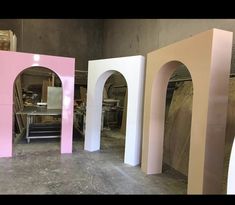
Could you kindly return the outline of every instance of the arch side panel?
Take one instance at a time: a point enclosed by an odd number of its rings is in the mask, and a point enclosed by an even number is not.
[[[126,135],[125,146],[124,163],[134,166],[138,165],[140,162],[141,145],[142,133],[142,120],[143,98],[143,90],[145,73],[144,70],[144,58],[140,58],[129,65],[131,66],[124,68],[130,70],[135,69],[135,72],[122,73],[124,76],[127,83],[128,89],[127,117],[126,124]]]

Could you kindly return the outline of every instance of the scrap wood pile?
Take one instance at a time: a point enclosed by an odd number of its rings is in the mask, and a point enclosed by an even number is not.
[[[15,131],[18,135],[18,133],[22,133],[26,125],[26,119],[24,115],[16,114],[19,111],[23,110],[24,106],[22,96],[21,80],[20,77],[18,77],[15,82],[14,89],[14,94],[13,96],[14,100],[13,111],[15,119]]]

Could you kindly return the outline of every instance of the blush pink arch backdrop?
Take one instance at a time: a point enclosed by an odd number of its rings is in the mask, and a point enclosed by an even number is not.
[[[1,70],[0,79],[0,157],[12,157],[12,142],[13,112],[13,90],[14,82],[17,76],[24,70],[30,67],[39,66],[47,68],[51,70],[57,74],[61,80],[63,92],[62,112],[61,145],[61,153],[72,153],[72,139],[73,117],[73,108],[74,86],[75,59],[73,58],[61,57],[26,53],[6,51],[0,51],[0,72]]]
[[[143,126],[142,162],[141,167],[144,172],[148,174],[162,173],[163,144],[164,134],[165,108],[165,99],[168,81],[171,75],[180,63],[184,64],[188,69],[191,75],[193,83],[193,96],[192,115],[188,176],[188,188],[187,192],[190,194],[216,194],[221,193],[222,189],[224,150],[227,111],[228,97],[228,85],[231,61],[232,41],[233,33],[217,29],[212,29],[155,51],[148,53],[147,58],[145,85],[144,117]]]

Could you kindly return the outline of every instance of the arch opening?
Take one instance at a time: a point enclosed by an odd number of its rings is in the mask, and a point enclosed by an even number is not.
[[[126,125],[127,112],[128,92],[127,84],[126,80],[122,74],[117,71],[113,71],[115,72],[110,73],[103,86],[102,102],[101,119],[101,133],[100,131],[101,140],[100,142],[101,150],[105,150],[113,152],[117,152],[117,156],[118,154],[122,160],[124,159],[125,147]]]
[[[189,160],[190,136],[191,127],[192,111],[192,104],[193,88],[190,74],[186,67],[182,63],[172,74],[168,83],[166,97],[166,107],[165,120],[164,137],[163,160],[163,172],[175,173],[175,176],[182,179],[184,183],[187,183]]]
[[[234,152],[234,146],[235,126],[234,128],[235,118],[234,113],[235,109],[234,104],[235,106],[235,77],[233,74],[233,70],[231,70],[230,73],[229,85],[228,98],[227,116],[226,131],[225,139],[224,158],[223,179],[223,184],[222,191],[223,189],[223,194],[227,193],[228,194],[233,194],[235,193],[234,178],[234,170],[233,172],[234,166],[234,160],[232,155]],[[234,181],[229,181],[232,180]]]
[[[156,97],[152,103],[152,113],[157,113],[158,112],[158,122],[162,127],[158,126],[158,132],[154,127],[152,132],[162,133],[163,139],[160,139],[161,143],[161,151],[159,152],[160,158],[157,158],[157,162],[159,167],[159,173],[162,172],[172,177],[173,181],[183,188],[185,194],[187,193],[188,173],[189,164],[191,129],[192,112],[193,92],[193,87],[192,78],[190,72],[184,64],[178,61],[170,61],[162,66],[155,80],[151,95]],[[162,99],[157,105],[156,100],[161,97]],[[158,111],[162,109],[162,114]],[[162,92],[158,89],[164,90]]]
[[[51,149],[60,151],[60,145],[62,122],[62,109],[63,95],[62,82],[59,76],[49,68],[37,66],[32,66],[25,69],[19,73],[15,79],[13,89],[13,111],[14,115],[13,124],[13,146],[16,153],[24,151],[28,151],[31,152],[39,149],[39,151]]]

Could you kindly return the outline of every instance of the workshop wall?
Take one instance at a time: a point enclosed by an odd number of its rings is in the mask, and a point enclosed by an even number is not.
[[[97,59],[102,58],[103,30],[103,20],[99,19],[0,19],[0,30],[12,30],[16,34],[17,38],[17,51],[24,52],[52,55],[67,57],[72,57],[76,58],[76,69],[81,70],[87,70],[88,64],[88,60],[93,60]]]
[[[163,47],[201,32],[214,28],[216,28],[230,31],[235,32],[235,19],[111,19],[109,20],[105,20],[104,23],[103,58],[117,57],[135,55],[145,55],[149,52]],[[184,69],[177,69],[177,78],[184,77],[185,74]],[[235,52],[233,51],[232,67],[232,71],[235,72]]]

